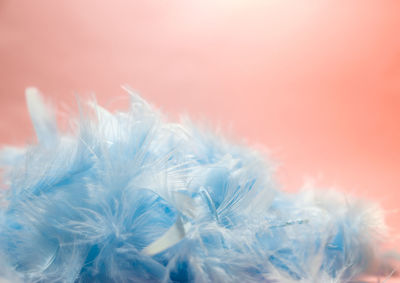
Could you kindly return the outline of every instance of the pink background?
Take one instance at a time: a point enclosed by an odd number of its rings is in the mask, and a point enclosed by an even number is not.
[[[55,1],[47,0],[25,1],[0,0],[0,143],[23,144],[31,140],[32,131],[24,101],[24,87],[33,85],[38,87],[62,109],[74,108],[74,93],[86,95],[91,91],[95,92],[100,103],[115,107],[122,104],[121,100],[113,101],[125,95],[119,86],[126,83],[136,89],[148,100],[174,117],[179,113],[186,112],[196,119],[204,118],[227,129],[230,124],[235,137],[244,137],[252,144],[267,146],[274,158],[280,162],[279,176],[285,189],[297,190],[307,177],[317,177],[316,184],[324,188],[331,186],[380,203],[386,210],[391,236],[388,246],[399,249],[400,215],[398,211],[400,198],[400,2],[395,0],[357,1],[219,0],[121,1]]]

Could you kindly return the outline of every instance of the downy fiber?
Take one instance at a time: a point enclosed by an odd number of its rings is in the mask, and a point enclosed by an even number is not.
[[[3,178],[0,201],[0,277],[7,282],[347,282],[366,271],[374,260],[384,227],[381,211],[376,206],[330,191],[304,191],[297,194],[290,194],[280,191],[274,183],[272,166],[261,154],[244,146],[233,144],[218,135],[184,121],[180,124],[169,123],[145,101],[128,89],[131,98],[130,111],[112,113],[93,102],[79,106],[80,116],[71,120],[71,131],[64,132],[58,129],[55,114],[35,88],[28,88],[26,94],[28,107],[37,137],[37,142],[24,148],[6,147],[1,151]]]

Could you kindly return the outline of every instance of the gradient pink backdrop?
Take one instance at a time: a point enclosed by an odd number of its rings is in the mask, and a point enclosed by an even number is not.
[[[25,1],[0,0],[0,143],[22,144],[31,140],[32,129],[24,102],[24,87],[35,85],[62,108],[74,107],[74,93],[86,94],[93,91],[101,103],[115,106],[121,102],[111,103],[113,98],[125,95],[119,86],[126,83],[136,89],[148,100],[174,117],[179,113],[186,112],[197,119],[205,117],[225,129],[231,124],[235,136],[245,138],[252,144],[265,145],[271,150],[272,156],[281,163],[278,174],[285,189],[296,190],[303,184],[305,177],[317,177],[316,184],[324,188],[333,185],[338,188],[381,203],[387,212],[388,223],[391,228],[391,242],[387,245],[399,249],[400,215],[398,211],[400,194],[400,1],[316,1],[256,0],[84,1],[55,1],[47,0]]]

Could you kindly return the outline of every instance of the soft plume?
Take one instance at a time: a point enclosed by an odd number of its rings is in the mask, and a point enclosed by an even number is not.
[[[71,118],[72,131],[63,132],[58,129],[54,112],[35,88],[28,88],[27,103],[38,141],[24,148],[7,147],[0,153],[4,174],[0,208],[0,278],[24,282],[347,282],[364,272],[375,258],[375,250],[385,229],[381,212],[376,206],[333,192],[310,190],[294,194],[288,194],[279,190],[274,182],[272,165],[262,155],[247,147],[231,143],[220,136],[186,121],[179,124],[169,123],[145,101],[128,89],[130,100],[130,111],[112,113],[93,102],[80,105],[80,116]]]

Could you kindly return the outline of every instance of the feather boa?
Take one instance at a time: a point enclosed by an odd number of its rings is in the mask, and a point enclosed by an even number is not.
[[[0,276],[14,282],[347,282],[364,272],[372,262],[384,227],[381,211],[375,206],[334,192],[320,191],[306,191],[295,194],[289,194],[278,190],[273,178],[273,168],[260,154],[246,147],[229,143],[224,138],[197,127],[186,121],[181,124],[169,123],[145,101],[128,89],[131,100],[130,111],[111,113],[91,101],[87,109],[81,105],[79,118],[71,121],[75,129],[68,133],[58,130],[54,112],[33,87],[27,90],[27,104],[34,125],[38,142],[25,148],[4,148],[0,154],[4,176],[0,210]]]

